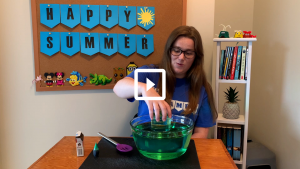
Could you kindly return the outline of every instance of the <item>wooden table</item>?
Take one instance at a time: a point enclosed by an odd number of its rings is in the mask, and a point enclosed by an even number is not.
[[[92,137],[84,136],[84,157],[77,157],[76,153],[75,140],[75,136],[65,136],[55,145],[47,152],[28,168],[30,169],[78,169],[93,149],[96,142],[98,143],[101,139],[101,137]],[[194,139],[201,168],[202,169],[237,169],[237,168],[231,157],[225,147],[221,140],[217,139]]]

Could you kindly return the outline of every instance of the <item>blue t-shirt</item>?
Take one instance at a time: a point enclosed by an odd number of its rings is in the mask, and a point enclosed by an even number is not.
[[[198,106],[195,112],[186,117],[192,118],[194,122],[196,127],[211,127],[215,125],[215,123],[213,123],[213,118],[209,104],[208,99],[208,97],[204,87],[202,87],[200,91],[200,95],[199,99]],[[176,78],[176,83],[175,88],[171,102],[171,108],[172,114],[177,115],[182,115],[183,112],[187,107],[189,103],[188,100],[188,93],[189,85],[185,78],[182,79]],[[138,76],[138,81],[141,82],[146,83],[146,77],[150,80],[155,84],[154,88],[157,88],[157,86],[159,79],[160,74],[158,73],[154,73],[149,72],[145,73],[139,73]],[[138,116],[147,115],[149,114],[148,107],[145,101],[139,99]],[[137,69],[155,69],[155,67],[145,65]],[[134,72],[131,72],[127,77],[135,78],[134,76]],[[127,100],[131,102],[132,102],[136,99],[132,98],[131,98]]]

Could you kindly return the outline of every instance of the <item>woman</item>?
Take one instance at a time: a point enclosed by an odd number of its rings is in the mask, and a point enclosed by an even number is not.
[[[149,114],[151,119],[153,118],[153,109],[154,109],[156,120],[159,121],[159,113],[161,110],[163,122],[166,120],[167,116],[172,117],[172,114],[179,115],[184,115],[194,120],[195,126],[192,137],[203,138],[207,138],[209,127],[215,126],[215,120],[217,117],[217,112],[214,104],[212,91],[211,87],[207,81],[203,68],[204,58],[202,42],[200,34],[194,27],[184,26],[180,26],[172,32],[167,41],[164,51],[162,60],[159,66],[152,65],[139,67],[143,69],[149,69],[158,68],[166,70],[166,100],[151,100],[139,101],[139,109],[138,116]],[[160,97],[162,89],[161,78],[160,73],[139,73],[138,82],[138,93],[144,97]],[[126,77],[118,82],[113,89],[117,96],[122,98],[126,98],[130,101],[134,100],[134,74],[133,72]],[[147,91],[146,88],[146,77],[154,83],[156,89],[152,88]]]

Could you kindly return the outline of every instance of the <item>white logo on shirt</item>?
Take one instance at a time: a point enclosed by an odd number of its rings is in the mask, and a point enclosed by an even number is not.
[[[171,104],[170,106],[172,111],[174,109],[178,111],[179,112],[183,110],[187,110],[186,109],[188,106],[189,102],[184,102],[175,100],[171,100]],[[198,109],[199,105],[198,103],[197,106],[196,111],[193,112],[193,114],[197,114],[196,113]]]
[[[175,101],[175,108],[178,112],[182,110],[183,110],[184,104],[184,102],[179,101]]]

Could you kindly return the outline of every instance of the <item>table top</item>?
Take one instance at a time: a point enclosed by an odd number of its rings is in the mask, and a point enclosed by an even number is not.
[[[74,169],[79,168],[84,161],[93,149],[95,144],[101,140],[101,137],[94,137],[84,136],[84,157],[77,157],[76,151],[75,136],[65,136],[55,145],[34,163],[28,169],[54,169],[52,168],[59,169]],[[220,139],[200,139],[194,138],[196,148],[198,157],[200,163],[201,169],[237,169],[235,164],[223,143]]]

